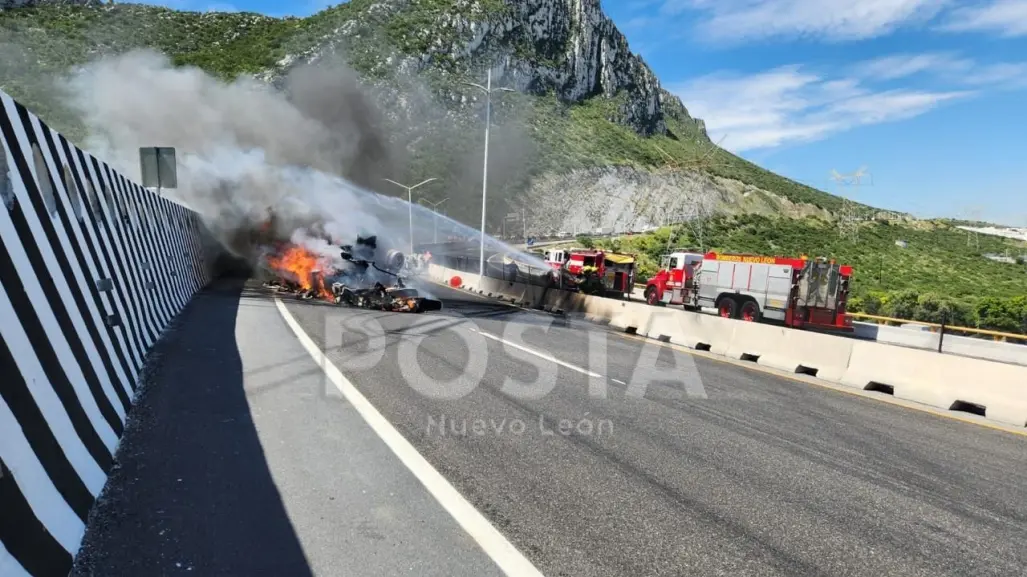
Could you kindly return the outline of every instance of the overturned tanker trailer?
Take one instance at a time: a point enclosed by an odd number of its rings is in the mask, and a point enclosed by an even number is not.
[[[418,313],[441,310],[443,306],[441,301],[420,295],[416,288],[406,286],[400,273],[405,263],[405,255],[397,250],[388,250],[382,259],[378,259],[379,254],[376,236],[357,237],[356,245],[338,245],[340,259],[346,266],[336,266],[302,247],[291,243],[282,243],[264,260],[280,278],[266,282],[265,286],[280,291],[292,292],[299,298],[309,299],[316,298],[336,304],[375,310]]]
[[[377,239],[373,236],[365,238],[358,237],[356,245],[345,245],[341,247],[341,257],[346,261],[355,265],[356,271],[344,277],[343,282],[332,282],[331,289],[336,303],[364,308],[397,312],[412,312],[416,313],[441,310],[443,302],[421,296],[415,288],[405,286],[399,273],[405,264],[405,256],[397,250],[387,251],[383,269],[371,258],[377,251]],[[395,280],[389,285],[376,280],[369,288],[369,272],[371,268]],[[357,279],[356,283],[350,280],[353,276]]]

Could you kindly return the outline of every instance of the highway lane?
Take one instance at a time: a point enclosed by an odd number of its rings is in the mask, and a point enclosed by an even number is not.
[[[117,464],[93,513],[73,574],[82,576],[209,575],[251,576],[374,575],[436,575],[480,577],[501,575],[497,567],[394,455],[350,405],[343,401],[287,326],[268,292],[252,286],[243,292],[238,283],[222,282],[196,296],[152,353],[147,376],[117,454]]]
[[[448,305],[441,314],[399,315],[288,302],[287,308],[316,342],[327,344],[327,355],[399,431],[547,575],[1008,575],[1021,573],[1027,561],[1027,450],[1023,438],[690,355],[651,343],[646,358],[655,351],[656,369],[635,371],[646,344],[589,324],[518,310],[441,287],[432,288]],[[458,399],[441,399],[417,389],[464,374],[472,359],[483,365],[482,377],[462,379],[474,389]],[[528,382],[555,370],[555,388],[537,400],[502,392],[507,378]],[[628,383],[636,386],[655,373],[662,377],[685,376],[677,382],[651,382],[642,399],[627,395]],[[368,349],[360,328],[381,326],[384,347]],[[569,435],[559,434],[560,419],[593,425]],[[589,346],[602,342],[607,347],[601,363],[589,363]],[[550,358],[510,348],[495,338],[504,338]],[[589,397],[589,386],[608,386],[607,398]],[[426,374],[408,378],[415,366]],[[482,332],[494,337],[474,340]]]

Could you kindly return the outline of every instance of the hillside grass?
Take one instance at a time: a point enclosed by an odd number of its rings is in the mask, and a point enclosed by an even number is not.
[[[608,119],[615,117],[619,99],[594,98],[569,106],[562,106],[552,95],[535,102],[538,109],[534,123],[537,137],[545,145],[547,169],[565,169],[586,166],[622,165],[651,169],[672,168],[701,168],[711,174],[740,181],[779,195],[797,203],[809,204],[835,213],[841,209],[845,199],[784,178],[724,150],[712,146],[691,121],[668,118],[667,122],[670,134],[641,138],[629,128]],[[870,207],[863,207],[866,213]]]
[[[969,243],[967,233],[943,221],[922,221],[918,227],[900,226],[884,221],[871,221],[860,224],[858,238],[843,237],[834,223],[817,218],[793,219],[748,214],[711,219],[702,229],[708,250],[769,256],[824,256],[855,267],[851,289],[853,311],[931,322],[940,322],[1027,334],[1027,265],[1002,263],[985,258],[987,254],[1027,255],[1027,243],[993,236],[980,235]],[[596,245],[639,255],[639,278],[648,278],[658,269],[660,256],[672,248],[697,247],[699,242],[691,227],[682,226],[629,237],[596,240]],[[896,245],[905,240],[906,249]]]
[[[360,40],[342,45],[352,66],[364,75],[380,77],[386,47],[391,46],[406,54],[421,54],[431,43],[452,41],[450,27],[432,25],[439,19],[454,14],[488,20],[510,8],[501,0],[484,0],[473,4],[448,0],[414,0],[395,15],[373,10],[374,0],[352,0],[305,18],[273,18],[251,13],[206,13],[179,11],[153,6],[121,3],[97,7],[51,5],[0,11],[0,36],[5,56],[0,68],[0,86],[77,143],[85,136],[78,120],[66,111],[53,93],[51,79],[99,55],[120,53],[143,47],[156,49],[170,56],[175,64],[197,66],[227,81],[241,74],[258,74],[273,68],[287,56],[302,54],[333,38],[343,26],[359,26]],[[644,138],[613,120],[619,100],[596,97],[568,107],[547,96],[530,99],[530,116],[539,148],[526,173],[599,165],[627,165],[644,168],[685,167],[694,166],[711,147],[690,119],[668,118],[669,135]],[[799,203],[808,203],[834,212],[841,206],[842,199],[779,176],[720,149],[709,160],[708,172],[751,184]],[[433,67],[453,70],[454,62],[435,57]]]

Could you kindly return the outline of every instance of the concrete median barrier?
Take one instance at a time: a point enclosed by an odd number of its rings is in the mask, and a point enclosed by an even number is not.
[[[828,380],[838,381],[846,373],[852,352],[853,340],[835,336],[796,330],[783,327],[734,321],[736,325],[726,355],[741,360],[751,359],[761,365],[794,373],[810,374]]]
[[[478,274],[458,270],[434,264],[429,264],[428,269],[428,277],[432,280],[450,286],[451,280],[455,277],[459,277],[460,283],[456,288],[475,291],[479,290],[480,278]]]
[[[112,468],[154,344],[163,337],[195,295],[219,276],[249,276],[249,264],[236,258],[224,258],[223,249],[196,212],[165,195],[155,194],[77,147],[5,93],[0,90],[0,186],[6,205],[0,212],[0,319],[0,349],[8,354],[0,387],[0,530],[0,575],[68,575],[89,517]]]
[[[610,308],[609,326],[629,332],[638,333],[645,330],[650,324],[655,308],[645,304],[622,301],[614,301],[614,303]]]
[[[430,276],[441,283],[459,275],[464,281],[464,288],[510,300],[524,306],[584,314],[586,319],[647,337],[740,360],[751,360],[760,365],[794,373],[810,374],[825,380],[863,389],[877,389],[891,392],[896,397],[944,409],[983,410],[988,418],[1019,426],[1027,426],[1027,367],[987,360],[942,354],[935,352],[757,323],[750,323],[664,307],[653,307],[642,303],[617,300],[487,278],[479,280],[478,275],[432,265]]]
[[[951,356],[939,353],[868,342],[854,341],[848,367],[841,380],[842,384],[863,388],[890,388],[894,396],[944,409],[984,409],[985,417],[1022,427],[1027,426],[1027,367],[977,359]]]
[[[726,353],[730,341],[733,328],[727,320],[716,317],[661,307],[650,307],[653,311],[650,316],[650,322],[643,334],[648,337],[695,349],[707,350],[720,354]]]

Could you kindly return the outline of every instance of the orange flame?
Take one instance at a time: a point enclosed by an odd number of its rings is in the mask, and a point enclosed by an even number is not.
[[[320,298],[332,300],[334,295],[326,289],[322,274],[313,274],[318,271],[324,272],[327,268],[324,262],[318,256],[302,247],[295,245],[291,245],[277,256],[267,256],[268,265],[282,275],[295,282],[303,289],[308,291],[314,290]]]

